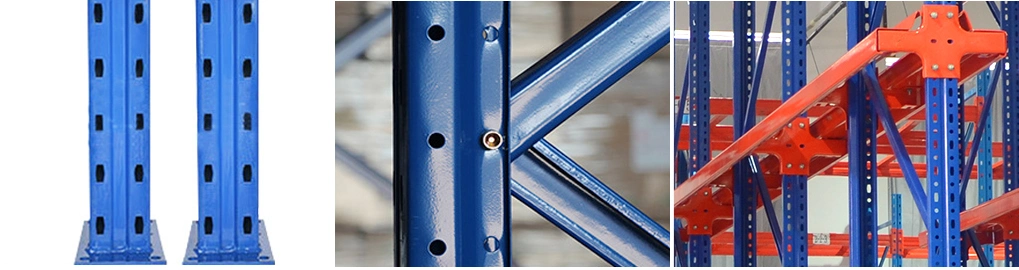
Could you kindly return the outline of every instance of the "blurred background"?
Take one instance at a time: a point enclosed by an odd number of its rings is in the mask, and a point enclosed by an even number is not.
[[[393,266],[393,223],[391,181],[393,165],[392,56],[390,2],[335,2],[335,35],[337,43],[335,90],[335,139],[336,143],[335,188],[335,266]],[[669,228],[670,206],[670,133],[669,50],[664,48],[657,53],[552,132],[547,139],[585,168],[664,227]],[[511,76],[515,76],[551,51],[615,4],[611,2],[515,2],[511,2]],[[513,198],[512,209],[512,263],[519,266],[609,266],[603,260],[528,208]]]

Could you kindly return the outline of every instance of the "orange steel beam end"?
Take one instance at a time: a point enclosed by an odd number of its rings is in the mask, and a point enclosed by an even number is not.
[[[677,207],[683,202],[687,201],[695,192],[708,185],[763,143],[767,138],[771,138],[788,123],[798,117],[816,102],[829,94],[853,75],[880,55],[876,49],[876,41],[872,34],[863,40],[850,50],[831,66],[775,110],[704,166],[694,175],[674,190],[674,200],[673,207]]]
[[[892,79],[882,83],[886,95],[905,89],[920,81],[920,77],[939,78],[957,78],[964,81],[1003,56],[1005,52],[1005,34],[1001,31],[972,30],[964,12],[960,14],[955,6],[924,5],[921,11],[914,14],[914,18],[905,20],[895,29],[880,28],[864,39],[801,90],[767,116],[756,126],[723,150],[689,179],[674,190],[673,208],[691,199],[695,192],[715,182],[736,163],[756,150],[766,140],[773,137],[784,126],[830,95],[848,79],[862,68],[883,55],[899,52],[910,52],[880,76]],[[945,16],[941,19],[927,18],[920,15],[940,11],[945,15],[950,10],[959,15],[957,19],[950,19]],[[921,26],[916,30],[908,30],[915,18],[921,18]],[[838,159],[825,159],[832,164],[816,170],[823,171],[831,167]],[[933,68],[933,62],[939,63],[940,68]]]

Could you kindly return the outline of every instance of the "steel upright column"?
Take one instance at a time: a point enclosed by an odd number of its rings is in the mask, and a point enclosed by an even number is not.
[[[196,0],[198,108],[198,170],[199,220],[192,223],[184,264],[274,264],[264,222],[258,216],[258,104],[258,0]]]
[[[854,267],[876,267],[878,262],[877,237],[877,221],[876,212],[877,208],[876,163],[876,132],[875,114],[867,97],[868,95],[862,75],[855,75],[848,80],[849,104],[847,113],[849,172],[850,226],[850,265]],[[847,8],[848,34],[847,39],[848,48],[851,49],[869,33],[870,26],[869,9],[866,2],[847,2]]]
[[[978,197],[978,204],[982,204],[993,199],[994,188],[992,176],[993,172],[992,163],[992,139],[991,135],[992,125],[992,116],[988,113],[984,128],[985,132],[982,133],[982,138],[978,146],[977,163]],[[980,102],[976,103],[977,108],[984,108],[984,103],[991,100],[988,89],[991,87],[992,75],[991,69],[987,69],[979,74],[977,78],[977,94],[980,98]],[[990,267],[993,266],[994,256],[994,244],[983,244],[978,250],[986,255]],[[969,256],[966,251],[964,256]],[[962,193],[961,198],[966,196]],[[991,107],[986,108],[991,109]]]
[[[891,267],[902,267],[903,259],[902,241],[903,237],[902,224],[902,194],[892,194],[891,199],[891,223],[889,231],[891,244],[890,242],[892,258],[891,263]]]
[[[149,0],[93,0],[88,2],[89,60],[90,64],[89,109],[90,191],[90,218],[83,227],[75,264],[165,264],[155,220],[150,220],[149,126],[149,76],[148,72],[149,46]]]
[[[709,38],[710,22],[709,18],[710,2],[689,2],[690,10],[690,69],[689,73],[690,89],[690,155],[689,170],[690,174],[695,173],[712,158],[712,154],[710,147],[710,116],[709,100],[711,95],[710,76],[710,42]],[[688,223],[689,241],[689,266],[711,266],[711,232],[701,230],[691,231]],[[698,224],[702,226],[711,224]]]
[[[1003,131],[1002,144],[1006,146],[1014,146],[1019,140],[1019,117],[1012,117],[1019,112],[1019,74],[1015,73],[1011,67],[1019,66],[1019,17],[1019,2],[1001,1],[1001,25],[1007,36],[1007,45],[1008,51],[1004,60],[1004,65],[996,68],[1004,68],[1002,75],[1002,101]],[[1003,147],[1003,153],[1004,193],[1015,192],[1019,187],[1019,175],[1016,170],[1018,147]],[[1006,238],[1004,242],[1004,261],[1006,267],[1019,266],[1019,240]]]
[[[755,3],[751,1],[739,1],[733,3],[733,32],[738,34],[734,37],[733,49],[734,53],[733,107],[735,112],[733,116],[734,138],[738,138],[753,127],[756,121],[747,121],[740,112],[746,111],[749,104],[749,97],[753,81],[754,54],[755,40],[754,36],[755,28]],[[734,265],[738,267],[743,266],[756,266],[756,234],[756,214],[758,198],[758,193],[752,177],[748,162],[744,160],[736,164],[733,168],[733,227],[734,235],[739,236],[734,238]],[[766,32],[764,39],[768,36]]]
[[[509,160],[505,135],[508,131],[509,73],[509,4],[504,2],[394,2],[394,53],[395,163],[396,266],[508,266],[510,261],[509,200]]]
[[[784,267],[806,267],[808,262],[807,241],[807,177],[802,175],[783,175],[782,182],[784,220],[783,233],[783,242],[784,248],[780,248],[785,254],[782,258]],[[783,61],[783,100],[787,100],[806,84],[806,3],[802,1],[782,1]]]

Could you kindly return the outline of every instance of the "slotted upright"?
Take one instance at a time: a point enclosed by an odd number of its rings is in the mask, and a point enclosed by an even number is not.
[[[258,83],[258,0],[196,0],[197,43],[198,119],[198,170],[199,220],[193,221],[184,264],[274,264],[264,222],[258,218]]]
[[[88,2],[89,100],[90,202],[90,218],[83,227],[75,264],[165,264],[155,222],[149,215],[149,133],[149,78],[148,74],[149,38],[148,0],[93,0]]]

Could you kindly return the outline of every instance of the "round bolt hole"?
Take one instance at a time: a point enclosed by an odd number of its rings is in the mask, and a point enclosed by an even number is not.
[[[259,259],[262,260],[267,260],[270,258],[267,256],[260,256]]]
[[[498,149],[501,145],[503,140],[502,136],[498,133],[494,131],[487,131],[482,137],[482,144],[486,149],[491,150]]]
[[[429,245],[429,249],[430,253],[436,256],[438,256],[442,255],[446,251],[446,247],[445,243],[441,240],[433,240]]]
[[[438,133],[432,133],[428,138],[428,142],[431,147],[436,149],[440,148],[444,146],[445,140],[444,136],[442,134]]]
[[[948,39],[947,42],[949,44],[953,44],[954,40],[950,39]]]
[[[430,39],[434,41],[439,41],[444,38],[445,33],[444,28],[438,25],[433,25],[428,29],[427,34]]]
[[[151,256],[150,259],[153,260],[160,260],[163,258],[160,256]]]
[[[499,241],[494,236],[490,236],[485,239],[484,243],[484,247],[486,251],[490,252],[494,252],[499,250]]]
[[[86,257],[80,257],[79,260],[86,261],[89,259]]]
[[[498,37],[498,29],[493,26],[488,26],[484,28],[482,35],[485,40],[489,42],[495,41]]]
[[[938,41],[935,39],[931,39],[930,41],[931,43],[935,43]]]

